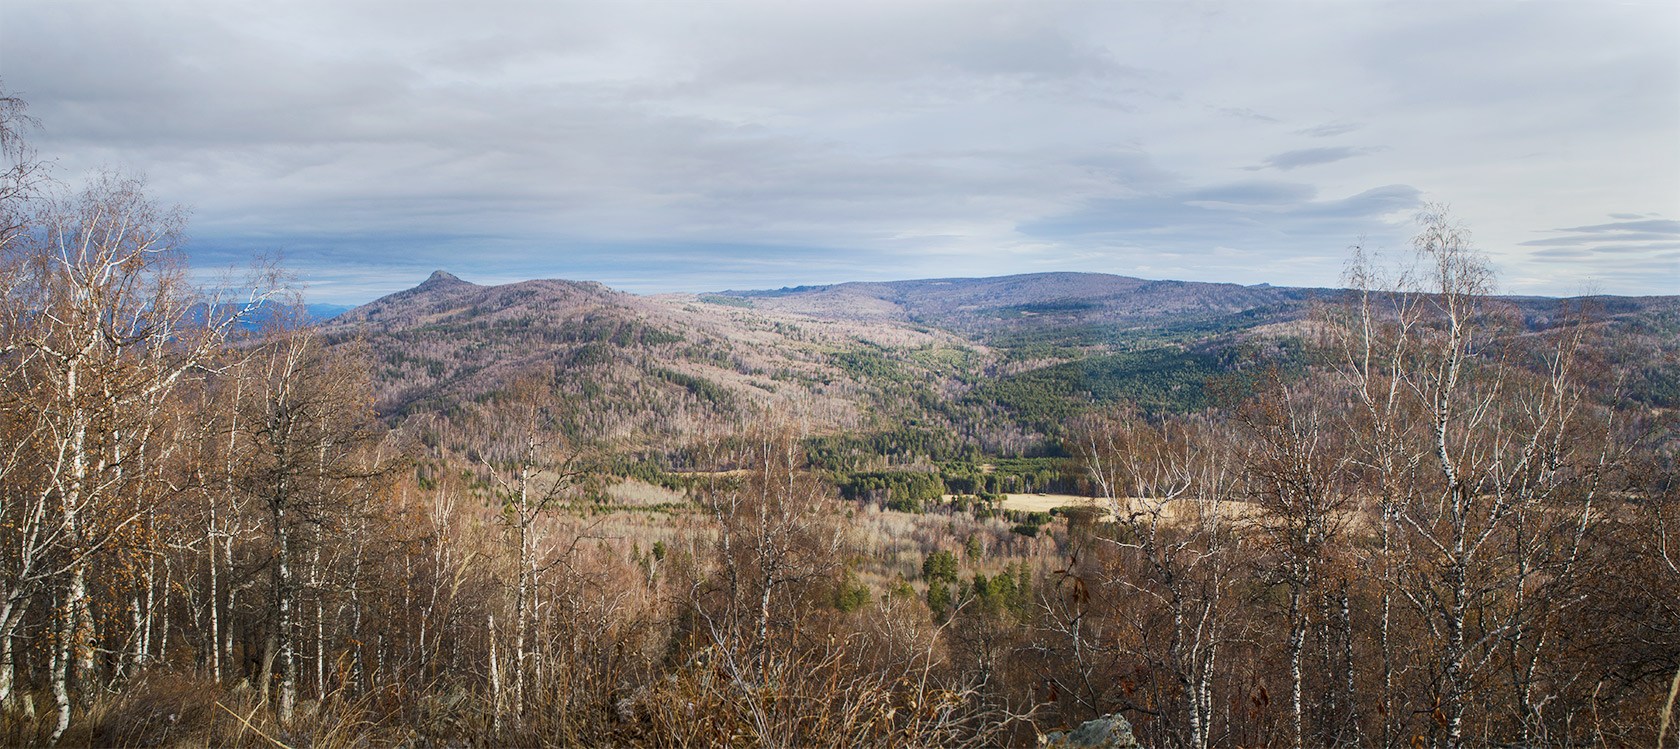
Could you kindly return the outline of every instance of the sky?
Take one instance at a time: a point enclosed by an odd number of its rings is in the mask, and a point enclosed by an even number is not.
[[[280,257],[317,303],[360,303],[416,284],[438,268],[479,284],[568,277],[638,293],[760,288],[857,281],[1081,270],[1162,279],[1304,286],[1337,286],[1352,244],[1403,259],[1422,207],[1445,203],[1498,270],[1500,292],[1518,294],[1680,294],[1680,3],[1587,1],[1011,2],[309,2],[0,0],[0,83],[42,123],[28,138],[66,185],[102,169],[145,175],[153,198],[191,210],[189,255],[200,270],[242,264],[255,252]]]

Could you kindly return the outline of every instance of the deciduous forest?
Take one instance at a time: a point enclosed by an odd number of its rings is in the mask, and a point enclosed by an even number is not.
[[[274,267],[209,286],[188,270],[185,214],[155,202],[140,179],[112,173],[64,186],[30,150],[24,102],[0,102],[0,289],[0,742],[8,745],[1034,747],[1042,735],[1117,714],[1146,747],[1414,747],[1671,746],[1680,734],[1680,484],[1672,377],[1679,320],[1672,304],[1617,318],[1614,298],[1554,303],[1544,317],[1495,292],[1493,269],[1444,208],[1420,215],[1413,247],[1389,257],[1353,250],[1342,290],[1304,303],[1282,324],[1260,312],[1127,333],[1125,348],[1023,325],[1089,309],[1052,298],[998,317],[993,339],[912,321],[882,338],[762,360],[650,318],[631,326],[599,313],[548,339],[570,352],[534,362],[469,359],[475,389],[408,391],[421,376],[452,387],[469,376],[426,358],[430,337],[313,321]],[[539,324],[506,316],[448,333],[468,348]],[[749,315],[753,296],[693,300],[708,315]],[[817,321],[754,332],[828,346]],[[1003,501],[1018,493],[1083,497],[1039,512]]]

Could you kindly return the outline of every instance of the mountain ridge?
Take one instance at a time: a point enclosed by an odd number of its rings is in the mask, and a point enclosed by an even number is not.
[[[777,411],[801,411],[818,432],[884,428],[901,421],[1021,449],[1047,421],[1120,396],[1161,408],[1194,409],[1205,402],[1201,382],[1236,360],[1223,353],[1239,346],[1281,352],[1306,330],[1302,323],[1314,305],[1344,292],[1335,289],[1204,283],[1073,273],[869,282],[696,294],[634,295],[591,281],[544,279],[497,285],[475,285],[440,269],[418,285],[345,312],[322,325],[330,338],[365,342],[376,385],[376,408],[391,418],[449,411],[489,396],[519,377],[539,374],[595,412],[594,434],[651,444],[683,438],[698,426],[719,426]],[[1661,348],[1667,331],[1680,329],[1680,297],[1596,297],[1606,323],[1637,331]],[[1504,296],[1520,309],[1530,330],[1541,329],[1576,300]],[[1669,375],[1656,374],[1652,390]]]
[[[348,309],[354,310],[420,292],[490,289],[536,283],[554,283],[593,286],[615,293],[642,298],[718,296],[765,300],[834,295],[850,297],[869,296],[902,303],[918,295],[935,298],[947,306],[982,298],[996,302],[1013,299],[1022,302],[1050,299],[1112,299],[1132,291],[1157,295],[1170,291],[1220,291],[1242,300],[1290,301],[1321,300],[1349,290],[1335,287],[1288,286],[1265,283],[1248,284],[1144,278],[1094,272],[1056,271],[994,276],[960,276],[879,281],[853,281],[774,288],[638,294],[616,290],[597,281],[558,278],[525,280],[506,284],[482,285],[467,281],[440,268],[417,285]],[[1637,295],[1593,294],[1564,297],[1524,294],[1495,294],[1492,298],[1514,302],[1539,303],[1587,300],[1624,300],[1641,301],[1680,300],[1680,295]]]

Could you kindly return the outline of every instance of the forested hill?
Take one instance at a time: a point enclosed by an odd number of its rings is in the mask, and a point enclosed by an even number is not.
[[[1003,347],[1042,346],[1107,347],[1134,343],[1136,338],[1185,340],[1299,317],[1313,300],[1333,297],[1334,290],[1172,281],[1155,281],[1105,274],[1060,272],[984,278],[954,278],[883,282],[863,282],[764,290],[720,292],[720,296],[740,299],[762,309],[818,316],[897,320],[949,329],[986,344]],[[1069,352],[1048,352],[1066,357]]]
[[[1163,346],[1206,346],[1209,338],[1299,318],[1322,290],[1145,280],[1100,274],[1054,273],[975,279],[942,279],[708,294],[631,295],[591,282],[544,280],[483,287],[440,270],[419,285],[338,315],[326,325],[330,335],[367,341],[384,412],[393,413],[446,409],[454,402],[493,391],[514,374],[541,368],[578,381],[579,393],[635,411],[672,406],[658,392],[686,398],[695,412],[744,413],[750,404],[788,398],[853,415],[832,425],[885,411],[935,411],[981,384],[1059,362]],[[1058,398],[1111,389],[1112,382],[1049,395]],[[1200,394],[1186,395],[1180,404],[1200,402]]]
[[[796,407],[820,430],[852,428],[893,399],[885,389],[911,380],[938,393],[957,392],[955,361],[979,369],[985,356],[953,334],[891,322],[842,321],[747,309],[690,295],[636,296],[590,282],[539,280],[494,286],[475,285],[440,270],[421,284],[337,316],[323,327],[331,340],[365,345],[379,410],[391,418],[456,412],[505,389],[522,377],[539,376],[580,405],[586,434],[627,444],[668,441],[696,430],[738,423],[770,406]],[[887,352],[922,351],[925,359],[883,364]]]
[[[806,413],[817,430],[892,430],[907,421],[985,441],[985,449],[1029,449],[1071,415],[1122,399],[1155,410],[1196,411],[1211,404],[1204,385],[1247,355],[1233,355],[1237,347],[1294,356],[1303,320],[1316,303],[1340,299],[1338,290],[1148,280],[1090,273],[1052,273],[969,279],[937,279],[695,294],[632,295],[592,282],[541,280],[494,286],[475,285],[440,270],[418,285],[342,314],[325,324],[329,337],[366,342],[381,412],[398,418],[418,413],[443,413],[498,391],[518,376],[541,373],[590,406],[593,433],[643,443],[676,436],[702,425],[731,424],[769,407],[794,407]],[[1680,297],[1590,299],[1599,317],[1644,351],[1663,351],[1680,321]],[[1658,356],[1633,385],[1636,400],[1680,406],[1673,363]],[[1584,300],[1506,298],[1533,329],[1542,328]]]
[[[504,286],[488,287],[467,282],[441,269],[415,287],[389,295],[342,313],[332,321],[337,326],[361,325],[384,330],[396,330],[434,323],[444,319],[479,322],[496,319],[508,314],[527,315],[533,312],[549,312],[563,315],[582,306],[604,304],[628,299],[629,295],[613,291],[597,283],[560,280],[538,280]]]
[[[1298,319],[1315,304],[1339,301],[1346,294],[1342,289],[1155,280],[1095,273],[1052,272],[980,278],[952,278],[787,287],[770,290],[734,290],[717,292],[715,296],[759,309],[823,317],[896,320],[945,328],[994,345],[1013,346],[1034,341],[1059,340],[1086,346],[1112,344],[1140,337],[1156,341],[1167,338],[1180,342],[1208,335]],[[1498,297],[1519,311],[1529,327],[1545,327],[1559,316],[1584,307],[1605,320],[1671,316],[1680,310],[1680,296],[1595,296],[1566,299],[1526,296]]]
[[[961,327],[1038,315],[1074,315],[1091,320],[1145,319],[1184,314],[1228,314],[1262,307],[1291,306],[1332,294],[1334,290],[1141,279],[1097,273],[1054,272],[981,278],[954,278],[877,282],[856,282],[822,286],[804,286],[772,290],[724,291],[720,295],[742,297],[767,308],[822,316],[837,315],[922,320]]]

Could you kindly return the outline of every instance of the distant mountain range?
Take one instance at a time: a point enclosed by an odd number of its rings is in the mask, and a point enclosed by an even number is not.
[[[355,305],[326,304],[310,304],[306,306],[307,312],[312,319],[323,322],[355,308]]]
[[[1221,365],[1221,352],[1246,342],[1299,335],[1299,323],[1314,303],[1334,299],[1339,290],[1150,280],[1091,273],[1046,273],[989,278],[959,278],[638,296],[590,282],[543,280],[481,287],[439,270],[418,286],[331,316],[324,329],[337,340],[362,339],[374,363],[380,409],[394,417],[448,411],[452,405],[493,392],[518,373],[545,372],[603,414],[591,428],[599,435],[645,442],[686,434],[699,425],[741,418],[769,405],[795,408],[820,429],[878,429],[905,419],[966,434],[1026,435],[1093,402],[1126,397],[1165,408],[1199,408],[1201,382]],[[1680,297],[1597,297],[1592,300],[1608,323],[1656,337],[1651,346],[1673,352],[1662,340],[1665,325],[1680,331]],[[1568,300],[1511,296],[1531,325],[1543,327]]]
[[[849,283],[764,290],[724,291],[717,295],[743,298],[762,308],[823,317],[881,318],[923,322],[959,329],[991,329],[1016,326],[1012,322],[1038,317],[1096,323],[1156,322],[1254,313],[1285,314],[1317,302],[1334,300],[1344,293],[1342,289],[1153,280],[1094,273],[1055,272],[982,278],[958,278]],[[1554,315],[1560,305],[1590,300],[1604,313],[1617,314],[1674,308],[1680,296],[1631,297],[1603,296],[1568,299],[1526,296],[1502,296],[1532,316]]]
[[[763,290],[719,292],[719,296],[739,298],[760,309],[822,318],[892,320],[941,328],[992,346],[1016,347],[1029,344],[1086,347],[1136,344],[1138,338],[1181,338],[1242,329],[1296,318],[1315,300],[1333,297],[1335,290],[1173,281],[1156,281],[1104,274],[1057,272],[985,278],[958,278],[856,283]]]
[[[1010,312],[1085,312],[1106,319],[1148,319],[1181,314],[1228,314],[1263,306],[1295,304],[1335,293],[1331,290],[1174,281],[1154,281],[1106,274],[1058,272],[983,278],[957,278],[878,282],[860,282],[769,290],[725,291],[718,294],[746,298],[773,309],[815,315],[881,316],[909,320],[937,320],[958,323],[998,319]]]

